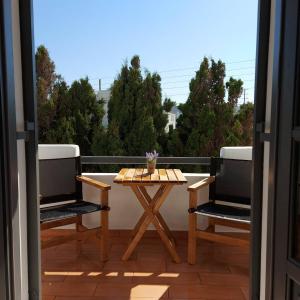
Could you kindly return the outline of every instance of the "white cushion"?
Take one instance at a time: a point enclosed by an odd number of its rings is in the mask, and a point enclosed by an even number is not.
[[[230,159],[250,160],[252,160],[252,146],[247,146],[243,147],[222,147],[220,151],[220,157]]]
[[[64,144],[39,144],[38,147],[38,153],[39,159],[50,159],[67,158],[76,157],[80,156],[80,150],[78,145]]]

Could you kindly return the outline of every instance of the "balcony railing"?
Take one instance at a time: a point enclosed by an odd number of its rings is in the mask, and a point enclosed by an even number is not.
[[[117,164],[118,165],[145,165],[145,157],[139,156],[83,156],[81,159],[81,163],[84,165],[113,165]],[[160,157],[157,161],[157,165],[192,165],[205,166],[210,167],[210,157]]]

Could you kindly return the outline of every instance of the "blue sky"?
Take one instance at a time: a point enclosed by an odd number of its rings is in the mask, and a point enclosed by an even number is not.
[[[169,96],[178,103],[186,101],[189,92],[188,85],[191,78],[199,67],[201,59],[205,56],[223,60],[227,66],[227,75],[241,78],[244,82],[247,100],[253,101],[257,18],[257,0],[121,0],[34,0],[34,10],[35,42],[36,46],[43,44],[47,47],[56,65],[56,69],[66,80],[69,84],[74,80],[88,76],[94,88],[98,90],[98,79],[102,78],[102,89],[109,87],[124,61],[136,54],[140,55],[142,66],[152,72],[157,70],[162,78],[163,97]]]

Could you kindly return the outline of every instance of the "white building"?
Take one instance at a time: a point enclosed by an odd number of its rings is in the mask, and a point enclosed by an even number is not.
[[[168,119],[168,122],[165,128],[165,130],[168,134],[170,127],[171,126],[172,126],[174,130],[176,127],[176,115],[174,113],[170,112],[163,112],[167,115]]]
[[[171,110],[170,112],[174,114],[175,114],[176,118],[177,121],[178,118],[182,113],[180,109],[175,105],[174,105]]]
[[[171,125],[175,130],[178,117],[183,113],[176,107],[178,106],[174,105],[169,113],[164,111],[165,114],[167,114],[168,120],[168,122],[165,128],[165,131],[168,133]]]
[[[110,98],[111,92],[111,90],[109,89],[105,90],[101,90],[101,86],[100,89],[98,92],[97,96],[97,100],[101,100],[102,99],[104,103],[103,108],[105,113],[102,122],[102,124],[105,128],[108,127],[108,103]]]

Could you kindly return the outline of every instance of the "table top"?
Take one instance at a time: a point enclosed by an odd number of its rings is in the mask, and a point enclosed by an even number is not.
[[[137,168],[122,168],[114,180],[115,183],[130,184],[143,184],[162,183],[169,184],[167,183],[174,184],[183,184],[187,182],[187,181],[180,169],[156,169],[152,175],[148,173],[147,169]]]

